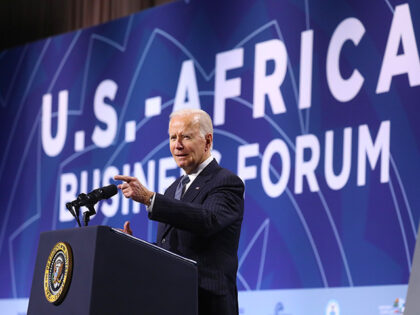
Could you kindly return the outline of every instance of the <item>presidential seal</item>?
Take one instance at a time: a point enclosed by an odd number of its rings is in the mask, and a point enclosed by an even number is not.
[[[47,300],[51,303],[58,304],[62,302],[70,285],[72,273],[73,262],[72,251],[70,245],[63,242],[58,242],[51,251],[46,266],[44,276],[44,292]]]

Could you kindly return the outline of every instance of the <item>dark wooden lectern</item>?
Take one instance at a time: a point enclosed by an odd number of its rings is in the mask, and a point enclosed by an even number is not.
[[[94,314],[161,315],[167,314],[176,315],[197,315],[197,270],[195,262],[169,252],[154,245],[125,234],[106,226],[94,226],[81,228],[41,233],[34,273],[28,310],[29,315],[49,314],[76,315]],[[44,292],[44,273],[49,255],[57,242],[65,242],[69,244],[73,253],[73,264],[72,279],[66,295],[63,301],[57,305],[50,303],[46,298]]]

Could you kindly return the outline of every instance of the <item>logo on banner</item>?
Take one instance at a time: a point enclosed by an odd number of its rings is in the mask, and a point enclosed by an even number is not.
[[[329,301],[326,308],[326,312],[325,315],[340,315],[340,310],[338,302],[334,300],[330,300],[332,301]]]
[[[47,262],[44,274],[44,292],[47,300],[51,303],[58,304],[62,302],[67,292],[71,281],[73,262],[72,251],[70,245],[63,242],[58,242],[51,251],[49,256]]]
[[[290,315],[289,313],[285,313],[285,308],[282,302],[277,302],[277,304],[275,306],[273,315]]]
[[[383,305],[379,306],[379,314],[383,315],[390,314],[403,314],[405,309],[405,300],[401,298],[396,298],[393,304],[391,305]]]

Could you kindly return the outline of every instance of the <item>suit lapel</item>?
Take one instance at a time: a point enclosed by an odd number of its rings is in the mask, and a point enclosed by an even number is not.
[[[182,201],[187,202],[192,202],[200,192],[202,188],[214,175],[217,169],[221,168],[220,167],[215,159],[197,176],[197,177],[185,193],[181,199]],[[165,193],[166,196],[173,198],[175,194],[176,188],[178,184],[182,177],[179,177],[168,189]],[[162,235],[160,240],[166,237],[172,227],[172,226],[168,224],[164,224]]]
[[[197,177],[192,183],[181,199],[183,201],[188,202],[192,202],[201,191],[204,185],[214,176],[215,172],[218,168],[220,168],[216,160],[213,160]]]

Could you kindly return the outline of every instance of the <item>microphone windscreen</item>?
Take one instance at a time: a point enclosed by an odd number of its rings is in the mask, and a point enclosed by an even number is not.
[[[105,186],[101,188],[101,196],[103,199],[107,199],[117,194],[118,193],[118,189],[116,185],[112,184],[111,185]]]

